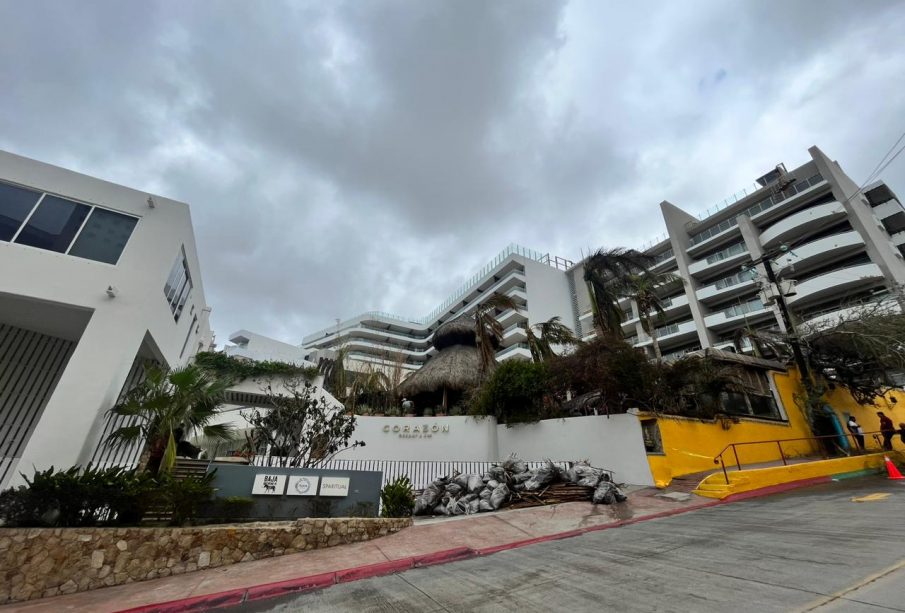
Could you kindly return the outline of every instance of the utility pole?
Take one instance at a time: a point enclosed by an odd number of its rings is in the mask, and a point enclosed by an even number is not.
[[[752,261],[752,265],[763,264],[767,278],[773,289],[781,317],[789,337],[789,343],[792,349],[794,359],[799,370],[805,389],[811,390],[809,370],[794,326],[783,293],[772,266],[772,258],[779,253],[772,252]]]

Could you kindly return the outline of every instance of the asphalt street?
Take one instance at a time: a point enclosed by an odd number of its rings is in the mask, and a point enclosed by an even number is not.
[[[647,611],[819,611],[874,612],[905,611],[905,481],[891,482],[878,477],[840,482],[749,501],[739,502],[468,560],[339,585],[316,592],[244,605],[231,611],[402,612],[448,611],[452,612]]]

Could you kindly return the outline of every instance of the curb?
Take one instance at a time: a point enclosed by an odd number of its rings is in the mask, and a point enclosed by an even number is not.
[[[571,538],[594,532],[607,530],[746,500],[763,497],[805,487],[827,483],[837,480],[835,476],[825,476],[790,482],[731,495],[724,499],[714,500],[690,507],[671,509],[640,517],[594,526],[478,549],[462,547],[347,569],[221,592],[121,610],[117,613],[186,613],[208,610],[287,595],[305,593],[325,588],[336,584],[392,574],[403,571],[484,556],[546,542]],[[846,473],[839,478],[864,476]]]

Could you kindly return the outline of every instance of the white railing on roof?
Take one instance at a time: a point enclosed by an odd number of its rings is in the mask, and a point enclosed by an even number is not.
[[[720,202],[710,207],[706,210],[696,215],[699,220],[703,220],[728,207],[734,204],[740,200],[757,191],[764,188],[760,184],[755,183],[749,185],[742,189],[727,197]]]

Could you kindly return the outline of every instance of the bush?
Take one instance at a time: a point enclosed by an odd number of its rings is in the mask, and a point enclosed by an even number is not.
[[[198,478],[177,479],[165,473],[161,478],[161,490],[163,507],[172,513],[171,524],[179,526],[196,517],[202,504],[210,500],[215,492],[212,483],[216,470]]]
[[[413,512],[415,502],[410,480],[407,476],[401,476],[392,482],[387,484],[381,491],[380,495],[382,504],[382,510],[381,515],[384,517],[410,517]]]
[[[213,472],[200,479],[177,480],[168,475],[157,476],[120,467],[97,469],[89,465],[84,468],[74,467],[58,472],[52,467],[44,471],[37,471],[31,479],[24,476],[26,485],[0,492],[0,518],[5,526],[36,527],[81,527],[101,525],[138,525],[148,508],[172,513],[174,522],[182,523],[196,515],[199,504],[211,497]]]
[[[546,363],[539,363],[510,360],[501,364],[477,392],[472,408],[472,414],[496,416],[498,422],[507,424],[536,421],[545,416],[544,397],[547,392],[549,377],[548,369]]]

